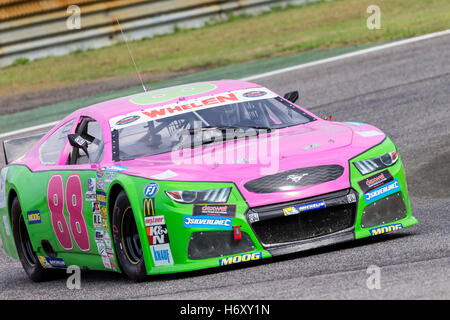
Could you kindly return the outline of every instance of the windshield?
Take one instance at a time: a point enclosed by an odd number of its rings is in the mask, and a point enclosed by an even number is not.
[[[214,142],[209,131],[218,131],[229,134],[230,131],[243,131],[251,129],[257,132],[263,130],[269,131],[305,123],[316,120],[293,105],[279,97],[269,98],[216,106],[211,108],[194,110],[186,113],[126,126],[122,128],[116,127],[118,143],[120,160],[126,160],[170,152],[181,148],[194,147],[193,140],[194,133],[201,132],[200,141],[195,141],[195,147]]]

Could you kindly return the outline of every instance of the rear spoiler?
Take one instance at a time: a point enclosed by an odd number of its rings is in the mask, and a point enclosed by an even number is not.
[[[23,156],[46,134],[44,132],[39,134],[35,134],[30,136],[5,140],[2,141],[3,157],[2,165],[7,165]]]
[[[5,166],[17,160],[24,155],[54,126],[54,123],[44,125],[20,130],[0,135],[0,168]]]

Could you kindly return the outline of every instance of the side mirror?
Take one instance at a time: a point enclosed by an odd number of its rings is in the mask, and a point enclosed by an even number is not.
[[[78,134],[69,134],[68,137],[69,142],[72,147],[78,148],[83,150],[88,157],[89,158],[88,150],[87,149],[89,142],[89,141],[82,137]]]
[[[298,100],[299,96],[299,92],[297,91],[291,91],[293,92],[289,92],[284,95],[284,98],[289,101],[294,103]]]

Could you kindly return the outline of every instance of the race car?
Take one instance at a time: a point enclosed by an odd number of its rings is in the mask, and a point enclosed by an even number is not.
[[[20,158],[1,169],[0,212],[0,232],[5,253],[20,261],[30,279],[37,282],[47,280],[53,271],[75,265],[85,270],[108,270],[123,273],[135,282],[145,280],[149,275],[190,271],[252,261],[380,234],[408,227],[418,222],[412,215],[402,161],[395,145],[385,133],[373,126],[358,122],[338,122],[321,118],[295,104],[299,94],[295,91],[281,96],[257,84],[232,79],[189,84],[145,92],[96,104],[74,112],[63,119]]]

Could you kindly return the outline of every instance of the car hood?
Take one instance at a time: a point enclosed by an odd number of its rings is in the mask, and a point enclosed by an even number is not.
[[[306,124],[282,129],[252,137],[190,149],[122,162],[120,164],[128,168],[124,173],[157,180],[227,182],[231,182],[235,184],[248,203],[252,207],[316,196],[350,187],[349,174],[349,160],[385,139],[385,134],[373,126],[357,123],[345,123],[317,120]],[[288,176],[292,173],[291,180],[302,180],[294,169],[309,168],[311,176],[320,177],[315,183],[282,191],[276,187],[283,184]],[[250,188],[249,184],[254,186],[272,184],[272,191]]]

